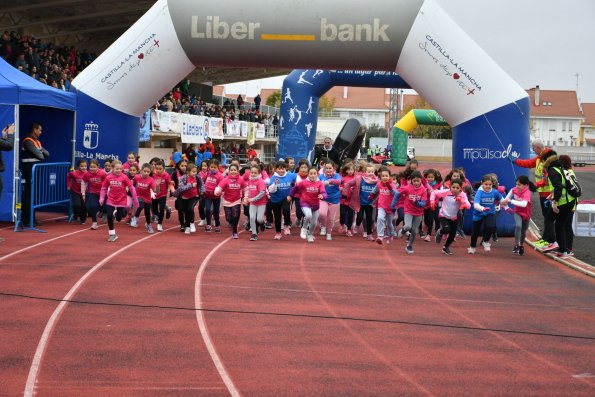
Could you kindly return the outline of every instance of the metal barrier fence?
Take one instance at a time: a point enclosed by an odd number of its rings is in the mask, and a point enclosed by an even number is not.
[[[65,162],[63,163],[45,163],[35,164],[32,169],[31,186],[30,193],[31,191],[30,219],[25,221],[29,221],[29,229],[43,232],[45,231],[35,228],[34,214],[36,209],[43,207],[62,204],[70,204],[71,197],[67,187],[67,175],[71,167],[70,163]],[[21,218],[19,213],[17,223]]]

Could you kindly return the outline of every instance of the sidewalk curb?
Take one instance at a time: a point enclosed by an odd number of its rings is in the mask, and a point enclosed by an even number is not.
[[[555,255],[551,253],[543,253],[538,250],[533,243],[541,238],[539,231],[532,218],[529,225],[529,232],[533,235],[534,239],[532,241],[528,238],[525,239],[526,242],[537,251],[550,258],[572,269],[580,272],[591,277],[595,278],[595,267],[574,257],[563,259],[559,258]]]

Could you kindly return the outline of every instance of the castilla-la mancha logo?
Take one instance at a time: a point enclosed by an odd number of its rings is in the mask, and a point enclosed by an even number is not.
[[[506,159],[510,155],[514,157],[519,157],[519,155],[516,151],[512,151],[512,144],[509,144],[505,150],[494,150],[487,148],[463,148],[464,155],[464,159],[470,160],[473,162],[476,160],[493,160]]]
[[[99,131],[99,125],[90,121],[89,123],[85,123],[83,137],[83,146],[87,149],[94,149],[98,147]]]

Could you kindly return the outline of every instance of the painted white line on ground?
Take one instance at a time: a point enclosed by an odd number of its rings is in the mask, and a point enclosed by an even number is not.
[[[203,276],[209,261],[218,250],[222,246],[232,238],[230,237],[221,242],[210,251],[201,264],[196,278],[195,287],[195,304],[197,320],[201,335],[213,362],[217,370],[228,390],[231,396],[236,397],[241,395],[235,386],[231,378],[219,356],[209,335],[202,309],[202,295],[201,284]]]
[[[33,397],[37,378],[44,354],[51,336],[56,324],[67,305],[69,300],[75,295],[83,284],[99,269],[113,258],[130,248],[152,237],[160,235],[162,233],[155,233],[127,245],[108,256],[98,263],[80,278],[63,298],[52,314],[46,325],[39,342],[31,365],[25,388],[24,397]],[[178,228],[176,227],[166,229],[166,231]]]

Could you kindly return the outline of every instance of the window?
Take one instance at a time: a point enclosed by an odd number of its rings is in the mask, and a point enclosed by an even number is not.
[[[565,122],[566,121],[562,122],[562,131],[566,131],[566,127],[567,123]]]
[[[572,132],[573,130],[573,123],[571,122],[569,122],[569,126],[568,128],[569,132]]]

